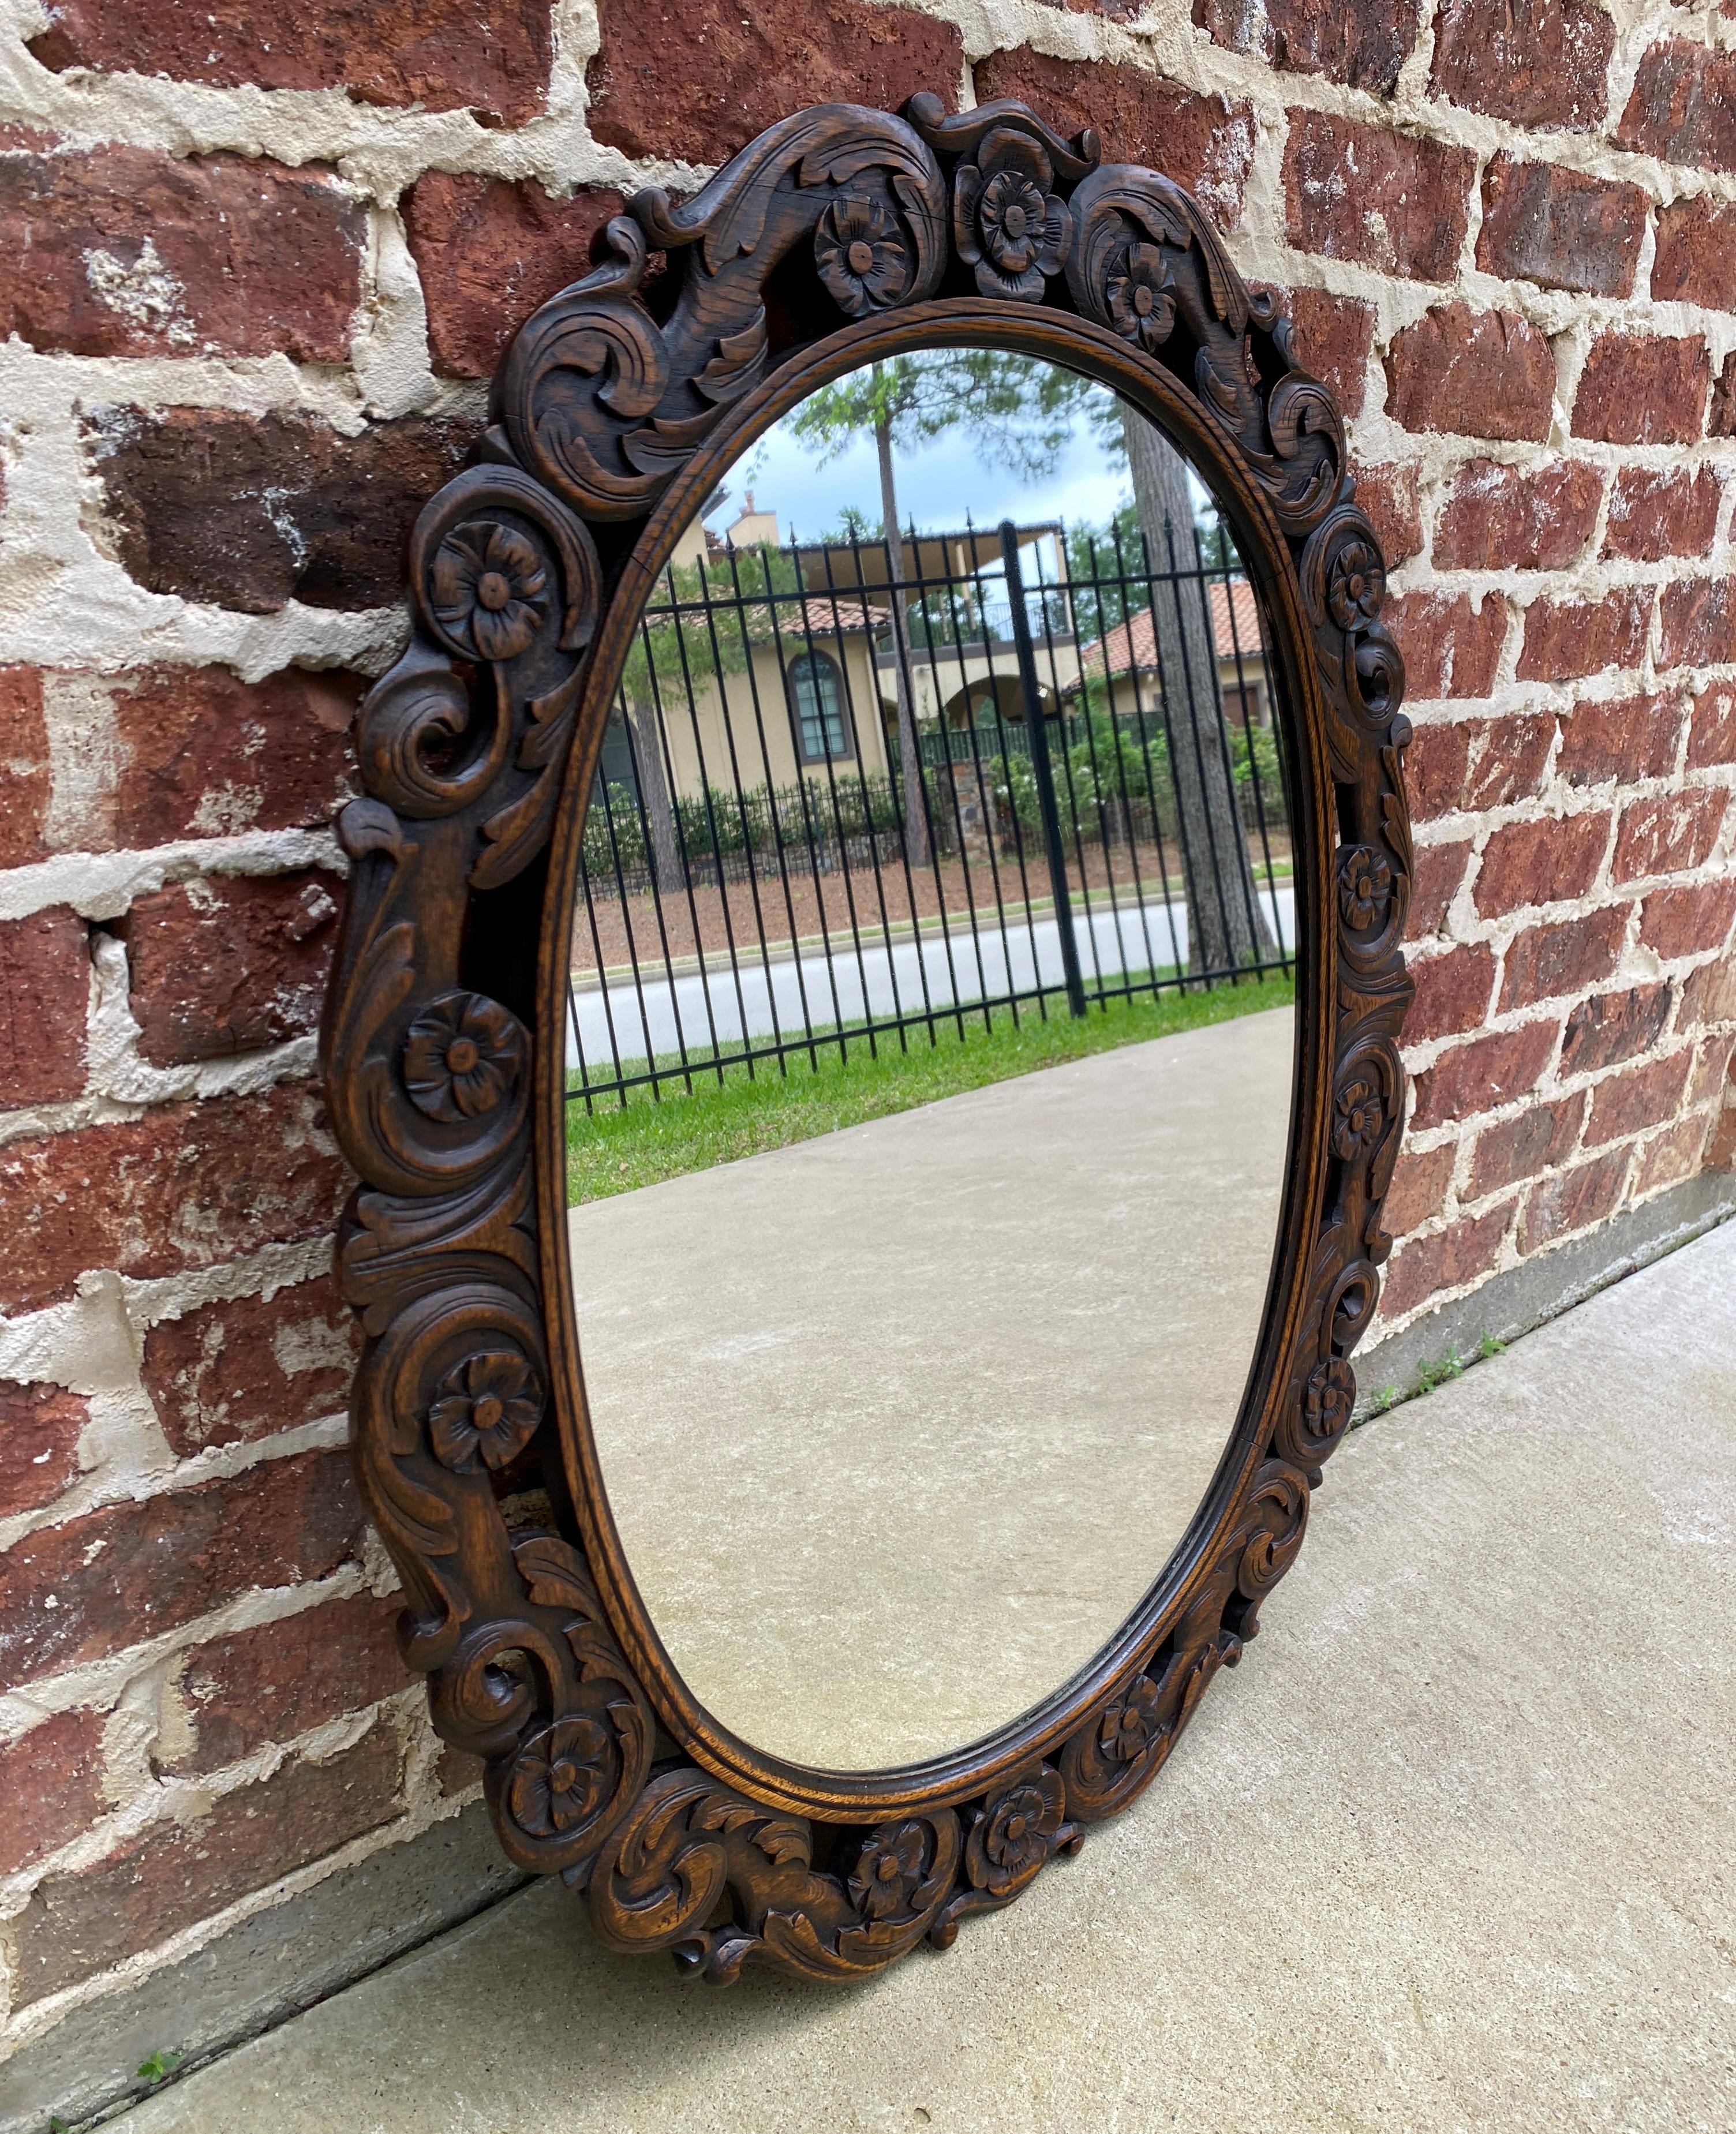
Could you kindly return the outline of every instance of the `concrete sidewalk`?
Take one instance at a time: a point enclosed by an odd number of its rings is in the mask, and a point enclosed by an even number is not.
[[[798,2134],[916,2129],[1261,2134],[1267,2129],[1611,2129],[1724,2134],[1736,2122],[1736,1914],[1731,1765],[1736,1545],[1736,1225],[1728,1226],[1603,1294],[1464,1378],[1365,1428],[1334,1459],[1300,1562],[1265,1608],[1265,1631],[1236,1675],[1221,1679],[1153,1791],[1003,1914],[968,1924],[948,1956],[919,1954],[868,1987],[831,1993],[757,1977],[720,1995],[597,1948],[573,1898],[539,1885],[138,2107],[118,2123],[134,2134]]]

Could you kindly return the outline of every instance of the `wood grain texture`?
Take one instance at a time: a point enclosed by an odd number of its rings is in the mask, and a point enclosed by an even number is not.
[[[1310,1494],[1352,1414],[1351,1352],[1370,1319],[1389,1242],[1380,1224],[1405,1107],[1397,1039],[1410,990],[1400,952],[1411,874],[1400,658],[1380,620],[1385,572],[1376,530],[1356,502],[1332,393],[1297,367],[1276,299],[1245,285],[1194,200],[1155,172],[1103,164],[1091,133],[1066,142],[1020,104],[995,103],[951,119],[926,95],[897,116],[834,104],[775,125],[681,205],[649,191],[607,226],[604,263],[535,313],[513,343],[480,458],[428,503],[411,542],[412,643],[358,714],[365,797],[340,819],[354,871],[322,1039],[336,1129],[360,1180],[339,1236],[340,1277],[367,1334],[351,1406],[357,1469],[408,1597],[401,1639],[444,1739],[487,1759],[487,1794],[508,1856],[584,1889],[598,1934],[623,1951],[659,1950],[718,1983],[760,1961],[815,1979],[858,1977],[1006,1903],[1152,1782],[1217,1670],[1236,1662],[1303,1536]],[[907,1770],[839,1774],[782,1764],[733,1736],[693,1701],[647,1620],[614,1532],[585,1413],[566,1256],[560,1000],[580,830],[609,705],[645,593],[722,467],[815,386],[874,358],[916,346],[990,343],[1063,362],[1109,384],[1164,427],[1214,489],[1264,597],[1297,766],[1298,1091],[1279,1251],[1254,1367],[1226,1459],[1180,1549],[1093,1664],[995,1737]],[[532,1464],[549,1489],[557,1531],[510,1528],[496,1481]]]

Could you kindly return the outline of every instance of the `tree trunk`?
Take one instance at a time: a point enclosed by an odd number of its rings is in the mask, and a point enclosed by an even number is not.
[[[650,833],[650,861],[655,882],[660,891],[677,890],[685,886],[684,867],[675,830],[667,778],[657,731],[658,721],[655,707],[626,700],[626,707],[641,798]]]
[[[895,664],[895,684],[901,762],[906,853],[912,867],[926,867],[931,858],[919,738],[911,688],[911,657],[907,616],[902,589],[905,579],[903,543],[898,531],[897,507],[889,424],[878,421],[875,430],[883,509],[883,524],[887,554]]]
[[[1153,611],[1171,762],[1180,823],[1187,910],[1190,973],[1219,973],[1275,958],[1275,947],[1255,893],[1232,777],[1203,581],[1181,577],[1152,585]],[[1137,511],[1153,574],[1195,569],[1192,502],[1185,461],[1152,423],[1124,403],[1119,410]]]

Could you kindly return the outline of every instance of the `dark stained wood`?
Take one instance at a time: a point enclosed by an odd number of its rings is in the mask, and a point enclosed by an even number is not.
[[[1400,953],[1411,875],[1400,657],[1380,620],[1385,574],[1376,534],[1356,501],[1332,394],[1297,367],[1276,298],[1246,286],[1192,199],[1155,172],[1103,164],[1092,134],[1067,142],[1019,104],[992,104],[954,118],[921,96],[902,115],[825,105],[772,127],[683,205],[648,191],[607,227],[604,263],[526,322],[506,360],[482,454],[426,507],[411,543],[412,643],[358,715],[365,797],[340,818],[354,871],[322,1038],[333,1120],[361,1184],[345,1214],[337,1264],[367,1336],[351,1407],[357,1470],[407,1594],[402,1639],[443,1738],[486,1759],[488,1798],[508,1856],[584,1890],[597,1933],[621,1950],[660,1950],[719,1983],[753,1960],[818,1979],[858,1977],[1004,1904],[1152,1782],[1212,1678],[1256,1634],[1260,1603],[1295,1558],[1324,1462],[1348,1426],[1355,1389],[1348,1358],[1370,1319],[1390,1241],[1380,1225],[1405,1107],[1397,1039],[1411,990]],[[566,1253],[562,995],[580,833],[607,716],[641,604],[683,526],[744,444],[819,384],[878,355],[948,342],[1015,347],[1096,376],[1158,422],[1211,484],[1263,594],[1295,758],[1298,998],[1296,1116],[1276,1267],[1253,1370],[1225,1460],[1187,1535],[1143,1603],[1090,1667],[999,1735],[919,1767],[878,1773],[815,1772],[764,1756],[695,1704],[647,1618],[613,1528],[585,1410]],[[549,1487],[553,1529],[510,1527],[500,1477],[519,1488],[529,1465]]]

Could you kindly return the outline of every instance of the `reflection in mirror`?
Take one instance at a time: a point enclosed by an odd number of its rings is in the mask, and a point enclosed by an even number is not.
[[[1258,598],[1212,498],[1161,432],[1103,387],[1035,358],[968,349],[893,357],[824,387],[746,451],[679,537],[626,664],[583,832],[568,1013],[569,1218],[578,1341],[602,1473],[626,1557],[651,1620],[694,1697],[766,1753],[834,1769],[878,1769],[948,1753],[1008,1723],[1088,1663],[1162,1572],[1200,1506],[1234,1428],[1265,1309],[1286,1170],[1293,1068],[1291,845],[1284,704]]]

